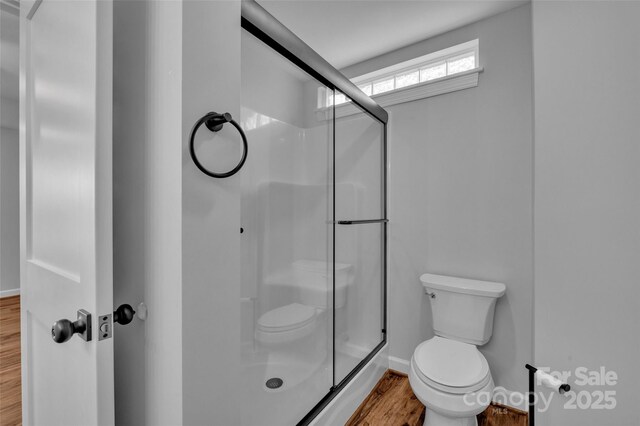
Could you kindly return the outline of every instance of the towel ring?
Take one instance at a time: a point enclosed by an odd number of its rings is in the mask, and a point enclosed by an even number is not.
[[[246,160],[248,152],[248,145],[246,137],[241,127],[232,117],[230,113],[222,113],[210,112],[199,119],[196,123],[191,131],[190,136],[189,149],[191,157],[193,161],[200,171],[209,176],[215,178],[227,178],[237,173],[242,167]],[[242,157],[239,163],[230,171],[222,173],[213,172],[204,167],[197,158],[194,146],[195,136],[199,128],[204,124],[211,132],[217,132],[222,129],[223,125],[228,122],[233,125],[238,131],[242,137],[243,149]]]

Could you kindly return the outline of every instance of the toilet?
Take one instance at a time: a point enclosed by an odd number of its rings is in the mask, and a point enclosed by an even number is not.
[[[261,342],[268,345],[277,345],[294,341],[298,341],[312,334],[316,327],[318,311],[315,307],[297,303],[293,303],[273,309],[261,315],[257,322],[256,333],[256,339]]]
[[[497,299],[504,295],[506,289],[505,284],[430,274],[423,274],[420,278],[432,308],[434,337],[420,344],[415,350],[410,363],[409,380],[413,392],[426,408],[424,426],[477,426],[476,415],[485,410],[491,401],[494,385],[488,363],[477,347],[486,344],[492,336],[495,306]]]
[[[314,364],[322,360],[327,354],[326,336],[328,332],[327,327],[326,315],[330,313],[329,307],[333,306],[333,297],[331,291],[333,284],[333,274],[335,269],[335,308],[337,313],[346,303],[347,288],[353,281],[353,266],[346,264],[309,260],[298,260],[292,263],[291,268],[284,273],[268,280],[265,284],[270,287],[284,289],[289,294],[295,295],[295,301],[265,312],[258,318],[255,329],[255,337],[260,346],[276,356],[280,353],[284,356],[308,360]]]

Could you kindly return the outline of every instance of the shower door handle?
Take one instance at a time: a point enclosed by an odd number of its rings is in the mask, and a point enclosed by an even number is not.
[[[387,223],[390,221],[387,219],[368,219],[364,220],[340,220],[336,222],[339,225],[353,225],[359,224],[380,223]]]

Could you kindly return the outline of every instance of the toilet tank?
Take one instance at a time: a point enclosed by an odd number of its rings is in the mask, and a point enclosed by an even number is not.
[[[349,264],[310,260],[298,260],[293,263],[293,279],[295,287],[299,294],[300,302],[305,305],[314,306],[318,308],[325,309],[333,305],[333,298],[331,293],[333,286],[333,277],[335,269],[335,309],[343,307],[346,303],[347,293],[347,288],[353,281],[353,267]]]
[[[426,293],[429,295],[433,317],[433,328],[436,335],[476,345],[484,345],[489,341],[492,335],[496,300],[505,294],[506,288],[505,284],[425,273],[420,278]]]

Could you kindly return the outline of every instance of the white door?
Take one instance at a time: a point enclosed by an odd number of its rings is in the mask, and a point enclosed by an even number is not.
[[[99,340],[98,317],[112,312],[112,200],[111,184],[112,80],[112,2],[107,0],[21,0],[20,77],[21,279],[22,315],[23,423],[27,425],[108,425],[114,423],[113,362],[113,339]],[[59,319],[76,320],[79,308],[91,313],[92,339],[86,342],[77,333],[64,343],[55,343],[52,338],[52,324]]]

